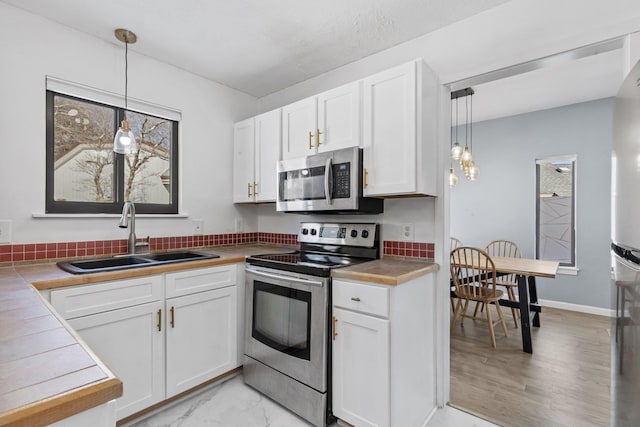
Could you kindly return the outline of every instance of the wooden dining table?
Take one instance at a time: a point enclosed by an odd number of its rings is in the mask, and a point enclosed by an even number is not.
[[[519,309],[520,313],[521,330],[523,347],[523,351],[529,353],[533,353],[531,334],[531,326],[540,327],[540,316],[541,308],[538,301],[535,277],[551,278],[555,278],[559,265],[558,261],[493,256],[492,258],[497,273],[501,275],[506,274],[514,274],[517,279],[519,300],[515,301],[500,299],[499,305]]]

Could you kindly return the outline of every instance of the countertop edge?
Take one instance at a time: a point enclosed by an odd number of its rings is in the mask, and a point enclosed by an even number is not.
[[[362,270],[372,265],[368,263],[357,265],[353,267],[341,269],[336,269],[332,271],[332,277],[334,278],[368,282],[392,286],[396,286],[439,270],[439,265],[435,263],[430,263],[418,268],[416,263],[416,268],[403,273],[391,275],[362,271]],[[386,258],[383,260],[389,262],[402,261],[391,258]]]

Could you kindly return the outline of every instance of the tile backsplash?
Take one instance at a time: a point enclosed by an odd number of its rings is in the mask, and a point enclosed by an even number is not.
[[[0,266],[8,266],[14,263],[41,262],[58,259],[96,256],[103,255],[107,256],[127,253],[127,239],[119,240],[106,240],[71,242],[45,243],[11,244],[0,245]],[[162,237],[150,237],[149,242],[151,251],[159,251],[192,248],[198,248],[244,244],[265,244],[298,245],[297,234],[254,232],[247,233],[236,233],[182,236]],[[383,241],[383,255],[389,255],[434,260],[434,247],[432,243],[415,242]]]

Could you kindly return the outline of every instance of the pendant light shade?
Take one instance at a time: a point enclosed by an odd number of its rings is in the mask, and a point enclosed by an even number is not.
[[[458,178],[453,168],[450,168],[450,172],[448,180],[449,184],[450,187],[452,188],[456,186],[458,182]]]
[[[451,160],[459,161],[462,155],[463,151],[463,147],[457,142],[455,142],[452,147],[451,150],[450,156]]]
[[[114,138],[114,145],[113,149],[115,153],[124,154],[135,154],[138,150],[138,145],[134,134],[130,129],[128,121],[124,118]],[[125,88],[124,92],[125,110],[125,115],[128,107],[128,44],[137,42],[137,36],[132,32],[125,29],[117,29],[115,32],[115,37],[120,41],[125,43]]]
[[[130,128],[127,120],[123,120],[120,127],[117,132],[114,139],[114,152],[121,154],[135,154],[138,150],[138,148],[134,133],[132,132]]]

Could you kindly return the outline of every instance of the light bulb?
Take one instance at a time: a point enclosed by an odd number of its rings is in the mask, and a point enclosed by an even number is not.
[[[475,181],[478,177],[478,175],[479,171],[477,166],[473,165],[469,168],[469,173],[468,180],[473,181]]]
[[[451,148],[450,157],[452,160],[456,160],[456,161],[460,160],[463,150],[462,146],[457,142],[455,142]]]
[[[136,141],[135,136],[129,127],[127,120],[123,120],[120,127],[117,132],[114,139],[114,152],[121,154],[133,154],[138,151],[138,147]]]
[[[458,182],[458,178],[455,173],[453,168],[450,168],[450,172],[449,179],[448,179],[450,187],[452,188],[456,186]]]

